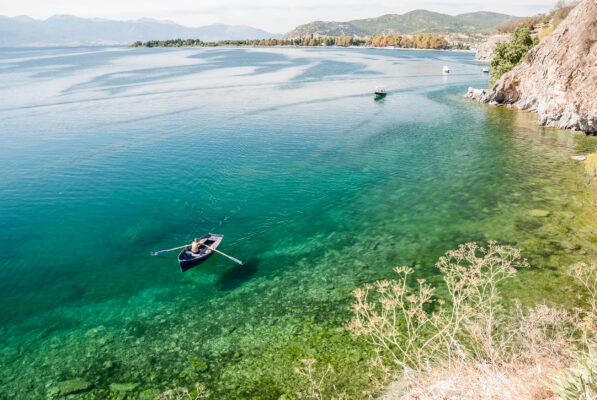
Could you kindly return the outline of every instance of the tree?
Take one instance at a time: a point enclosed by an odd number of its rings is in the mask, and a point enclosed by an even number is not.
[[[491,80],[490,85],[493,85],[504,73],[508,72],[521,63],[530,49],[540,42],[537,37],[531,37],[529,29],[525,26],[518,26],[515,30],[509,43],[497,43],[494,49],[494,57],[491,63]]]

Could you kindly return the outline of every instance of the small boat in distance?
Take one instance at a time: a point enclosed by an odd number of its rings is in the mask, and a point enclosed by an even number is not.
[[[450,73],[450,69],[449,66],[443,66],[443,72],[444,74],[448,74]]]
[[[489,67],[483,67],[482,72],[487,73],[491,72],[490,71]]]
[[[215,251],[212,249],[216,249],[222,241],[224,235],[212,234],[210,233],[200,238],[199,253],[193,253],[191,250],[191,245],[185,246],[180,253],[178,257],[178,261],[183,272],[200,264],[207,260]]]
[[[381,86],[376,86],[374,92],[376,96],[384,96],[387,94],[386,89],[385,87]]]

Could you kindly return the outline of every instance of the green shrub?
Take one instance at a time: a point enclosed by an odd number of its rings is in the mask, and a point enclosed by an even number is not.
[[[540,40],[536,37],[531,37],[529,29],[525,26],[517,26],[509,43],[497,43],[494,49],[494,57],[491,63],[491,86],[505,73],[509,71],[522,62],[529,50],[536,45]]]

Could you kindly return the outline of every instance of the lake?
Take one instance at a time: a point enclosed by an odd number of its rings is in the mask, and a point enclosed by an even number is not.
[[[76,398],[92,399],[117,398],[113,383],[126,383],[128,398],[151,398],[171,387],[204,383],[216,399],[290,399],[302,385],[293,370],[306,357],[334,365],[336,385],[356,399],[372,385],[366,375],[371,349],[343,328],[350,317],[351,292],[364,284],[393,276],[393,266],[408,265],[435,284],[442,280],[433,266],[439,256],[462,243],[497,241],[518,247],[534,266],[507,285],[508,301],[515,297],[528,304],[545,299],[570,305],[574,296],[563,267],[580,260],[589,261],[597,255],[597,233],[591,208],[594,200],[581,166],[569,157],[597,149],[596,138],[535,126],[535,115],[473,103],[462,97],[469,86],[487,87],[488,78],[471,53],[380,49],[238,48],[131,49],[118,47],[0,50],[0,118],[1,122],[0,241],[0,398],[58,398],[66,392],[64,381],[75,379],[86,384]],[[180,246],[208,232],[226,235],[219,249],[246,262],[242,267],[217,254],[199,267],[181,274],[175,252],[151,257],[153,251]],[[389,95],[374,100],[373,88],[384,84]],[[442,65],[449,65],[452,73],[442,76]]]

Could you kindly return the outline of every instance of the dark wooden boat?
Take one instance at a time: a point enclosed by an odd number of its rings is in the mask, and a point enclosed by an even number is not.
[[[212,234],[211,233],[200,238],[201,245],[199,247],[200,253],[195,253],[191,252],[191,245],[186,246],[180,253],[178,257],[178,261],[183,272],[200,264],[207,260],[215,252],[207,247],[208,246],[215,249],[220,245],[224,235]]]

